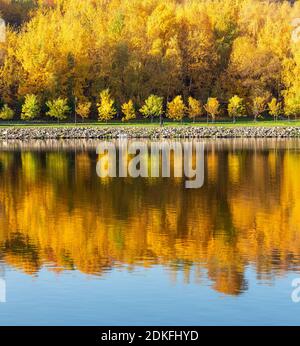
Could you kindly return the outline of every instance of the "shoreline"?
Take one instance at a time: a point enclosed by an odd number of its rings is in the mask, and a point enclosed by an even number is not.
[[[130,127],[87,127],[78,125],[67,127],[26,127],[0,128],[0,139],[4,140],[15,139],[25,140],[36,139],[97,139],[144,138],[152,139],[169,138],[260,138],[300,138],[300,126],[249,126],[227,127],[217,126],[203,127],[199,126],[153,127],[134,126]]]

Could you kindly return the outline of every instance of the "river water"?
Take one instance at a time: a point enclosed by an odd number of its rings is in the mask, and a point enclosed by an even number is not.
[[[278,140],[239,139],[235,140],[204,140],[204,185],[197,189],[185,189],[185,178],[172,177],[140,178],[100,178],[96,172],[97,159],[96,148],[100,142],[91,140],[17,142],[0,142],[0,325],[257,325],[300,324],[300,305],[297,301],[297,288],[292,286],[293,280],[300,278],[300,140]]]

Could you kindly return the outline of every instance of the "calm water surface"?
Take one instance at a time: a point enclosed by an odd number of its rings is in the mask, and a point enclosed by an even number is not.
[[[205,142],[205,182],[203,188],[189,190],[184,187],[185,178],[99,178],[96,173],[97,156],[95,151],[98,141],[0,142],[0,283],[6,284],[6,302],[0,303],[0,325],[153,325],[284,324],[300,324],[300,305],[291,300],[292,280],[300,276],[300,140],[219,140]]]

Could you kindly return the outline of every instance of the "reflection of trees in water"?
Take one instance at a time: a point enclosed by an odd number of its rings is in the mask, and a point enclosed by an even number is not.
[[[300,224],[300,182],[297,176],[300,166],[299,153],[294,149],[284,150],[281,143],[266,151],[262,145],[250,141],[250,147],[243,142],[243,148],[232,149],[228,142],[207,144],[205,186],[198,190],[185,190],[183,181],[171,179],[99,179],[96,175],[96,157],[94,149],[61,151],[54,149],[50,151],[0,151],[0,236],[2,257],[6,262],[31,274],[37,273],[42,265],[48,265],[52,270],[77,269],[87,273],[100,274],[116,266],[149,266],[160,264],[168,267],[172,273],[183,272],[188,283],[191,272],[198,274],[201,283],[201,268],[205,269],[215,289],[227,294],[237,294],[247,289],[247,283],[244,276],[245,267],[250,264],[255,265],[258,278],[269,279],[299,267],[300,233],[296,226]]]
[[[18,232],[14,233],[13,232],[9,235],[9,239],[5,241],[3,246],[3,250],[5,254],[5,262],[9,264],[13,265],[24,270],[27,274],[34,274],[41,265],[41,261],[39,255],[38,248],[31,241],[28,236],[24,236],[23,234]]]

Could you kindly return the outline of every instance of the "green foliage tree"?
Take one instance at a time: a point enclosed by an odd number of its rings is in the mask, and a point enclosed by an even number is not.
[[[124,114],[124,118],[123,116],[122,121],[128,121],[136,118],[136,114],[132,99],[131,101],[130,99],[128,102],[123,104],[122,107],[122,113]]]
[[[47,113],[46,114],[57,119],[58,121],[63,120],[65,120],[70,113],[70,108],[68,105],[68,100],[66,99],[58,98],[54,100],[46,102],[46,104],[49,109]]]
[[[154,117],[158,117],[162,116],[163,112],[163,98],[152,94],[145,100],[145,104],[143,106],[140,110],[140,113],[144,115],[144,117],[149,118],[150,116],[152,122]]]
[[[111,98],[109,89],[106,89],[102,91],[101,90],[99,98],[100,100],[97,106],[98,106],[98,111],[99,117],[98,117],[100,121],[106,121],[113,119],[113,118],[117,113],[117,112],[114,106],[114,100]]]
[[[5,120],[9,120],[13,119],[14,115],[14,111],[6,104],[3,104],[5,105],[0,109],[0,119]]]
[[[22,106],[21,120],[31,120],[39,116],[40,114],[40,104],[36,95],[32,94],[30,94],[25,96],[25,100],[23,105]]]
[[[245,108],[244,104],[243,99],[236,95],[235,95],[231,98],[230,98],[228,106],[228,114],[233,120],[234,123],[236,119],[238,117],[246,116],[245,115]]]

